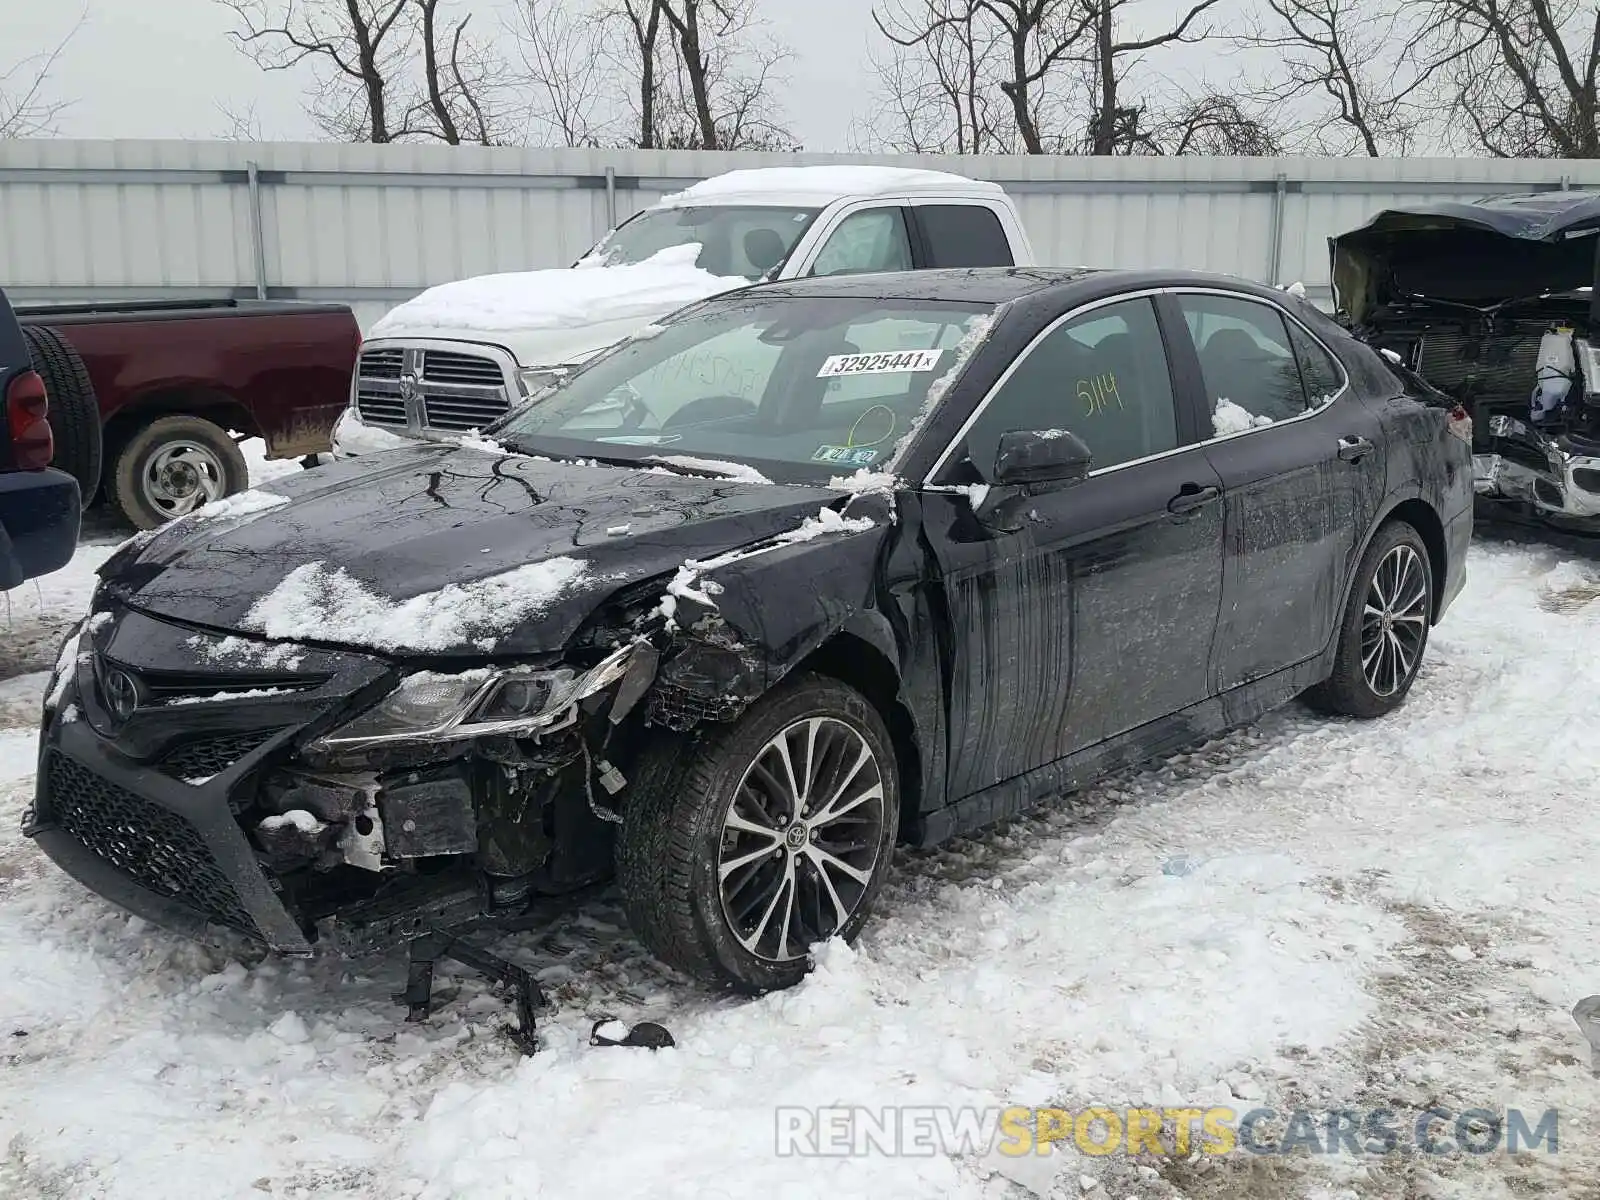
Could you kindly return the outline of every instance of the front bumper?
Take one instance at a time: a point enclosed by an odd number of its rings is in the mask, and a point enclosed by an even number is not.
[[[102,677],[110,670],[136,675],[142,680],[204,679],[200,692],[225,684],[213,662],[204,676],[208,645],[219,640],[126,611],[113,619],[88,621],[45,714],[34,802],[25,816],[23,830],[55,863],[87,887],[136,915],[194,937],[221,927],[250,937],[283,954],[309,954],[311,942],[280,881],[265,866],[238,819],[268,767],[289,756],[291,745],[322,730],[354,693],[384,676],[385,664],[363,656],[304,651],[304,687],[272,698],[186,704],[150,703],[118,720],[105,704]]]
[[[67,564],[74,554],[79,533],[81,513],[80,493],[76,478],[62,471],[51,468],[38,471],[0,472],[0,591],[8,590],[28,580],[56,571]]]
[[[1585,521],[1600,520],[1600,456],[1568,452],[1552,443],[1541,444],[1548,464],[1540,470],[1497,453],[1474,455],[1474,490],[1480,496],[1524,502],[1541,514]]]

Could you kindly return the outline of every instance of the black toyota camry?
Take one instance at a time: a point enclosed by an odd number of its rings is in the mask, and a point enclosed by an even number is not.
[[[815,942],[862,928],[898,843],[925,846],[1006,818],[1118,767],[1177,749],[1300,696],[1326,711],[1375,718],[1401,702],[1416,677],[1431,629],[1462,585],[1472,511],[1471,421],[1447,399],[1292,295],[1229,278],[1185,274],[998,269],[809,279],[755,287],[696,304],[610,350],[479,437],[411,447],[278,480],[135,539],[106,562],[91,612],[63,648],[47,701],[37,796],[26,830],[67,872],[128,909],[191,931],[228,925],[287,953],[318,941],[369,945],[615,878],[638,935],[656,956],[705,980],[750,990],[795,983]]]

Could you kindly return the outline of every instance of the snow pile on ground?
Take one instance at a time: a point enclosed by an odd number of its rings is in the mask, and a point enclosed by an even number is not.
[[[373,325],[367,336],[372,339],[451,331],[463,334],[574,328],[637,317],[644,318],[747,284],[745,279],[718,277],[695,266],[699,244],[670,247],[637,264],[587,265],[578,268],[492,274],[438,285],[393,309]]]
[[[258,600],[245,615],[242,626],[275,639],[299,639],[390,650],[445,650],[469,644],[491,651],[499,634],[542,612],[587,576],[587,562],[559,556],[466,584],[454,584],[401,601],[379,595],[340,567],[314,561],[293,569],[272,591]]]
[[[1600,740],[1553,732],[1588,728],[1600,675],[1588,611],[1544,604],[1582,580],[1548,551],[1478,545],[1467,589],[1432,638],[1425,670],[1404,709],[1380,722],[1327,720],[1294,705],[1249,728],[1108,781],[1001,829],[924,853],[902,853],[859,948],[822,947],[817,971],[797,989],[752,1000],[708,993],[658,968],[623,930],[615,897],[549,906],[546,923],[500,946],[534,968],[553,1000],[538,1055],[520,1060],[497,1031],[509,1010],[476,976],[443,968],[440,985],[461,988],[428,1022],[407,1025],[389,997],[403,982],[402,959],[279,961],[199,947],[129,918],[56,871],[16,831],[31,785],[39,675],[1,683],[0,842],[0,1035],[10,1035],[0,1087],[0,1194],[26,1196],[497,1200],[515,1197],[844,1197],[1101,1200],[1579,1196],[1592,1190],[1600,1153],[1586,1133],[1600,1118],[1600,1087],[1569,1009],[1600,989],[1593,865],[1600,853]],[[1560,1153],[1232,1156],[1200,1160],[1096,1158],[1066,1148],[1013,1160],[988,1152],[810,1157],[778,1154],[781,1123],[829,1106],[1012,1104],[1184,1107],[1390,1109],[1405,1139],[1425,1108],[1560,1110]],[[660,1051],[589,1048],[589,1027],[602,1017],[663,1022],[679,1044]]]
[[[950,173],[923,169],[850,164],[842,165],[757,168],[729,171],[663,197],[658,203],[663,206],[682,206],[725,201],[734,198],[777,193],[807,193],[834,196],[891,192],[897,189],[923,189],[947,187],[968,193],[975,189],[1004,195],[999,185]]]
[[[1216,436],[1225,436],[1272,424],[1271,418],[1254,415],[1241,406],[1226,398],[1218,398],[1213,413],[1213,429]]]

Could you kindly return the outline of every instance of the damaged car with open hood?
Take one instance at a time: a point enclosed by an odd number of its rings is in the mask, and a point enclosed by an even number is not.
[[[1007,818],[1128,764],[1177,750],[1303,694],[1323,710],[1375,718],[1404,702],[1432,628],[1462,586],[1472,515],[1469,421],[1303,300],[1237,279],[1184,273],[1011,268],[858,275],[772,283],[698,302],[605,352],[480,435],[413,445],[272,482],[134,539],[105,562],[90,612],[62,648],[46,699],[38,788],[26,830],[63,869],[131,911],[192,931],[228,926],[287,954],[419,940],[613,878],[635,932],[658,958],[712,985],[756,992],[798,982],[817,943],[862,929],[898,844],[928,846]]]
[[[1481,517],[1581,535],[1600,535],[1600,290],[1600,192],[1554,191],[1492,198],[1478,203],[1439,202],[1382,211],[1362,227],[1332,239],[1332,277],[1336,308],[1353,331],[1462,403],[1473,417],[1475,483]]]

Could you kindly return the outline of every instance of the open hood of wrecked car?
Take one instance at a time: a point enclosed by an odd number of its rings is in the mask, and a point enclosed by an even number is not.
[[[595,607],[620,588],[802,525],[842,492],[819,487],[736,482],[617,467],[579,465],[455,446],[421,445],[372,458],[327,466],[243,494],[127,544],[100,569],[108,590],[132,608],[180,622],[284,640],[438,656],[535,655],[560,651]]]
[[[1364,226],[1330,239],[1331,273],[1335,303],[1355,324],[1366,324],[1376,307],[1398,300],[1421,298],[1484,307],[1512,300],[1591,287],[1596,273],[1596,235],[1600,233],[1600,192],[1570,191],[1499,197],[1476,203],[1442,202],[1383,210]]]

